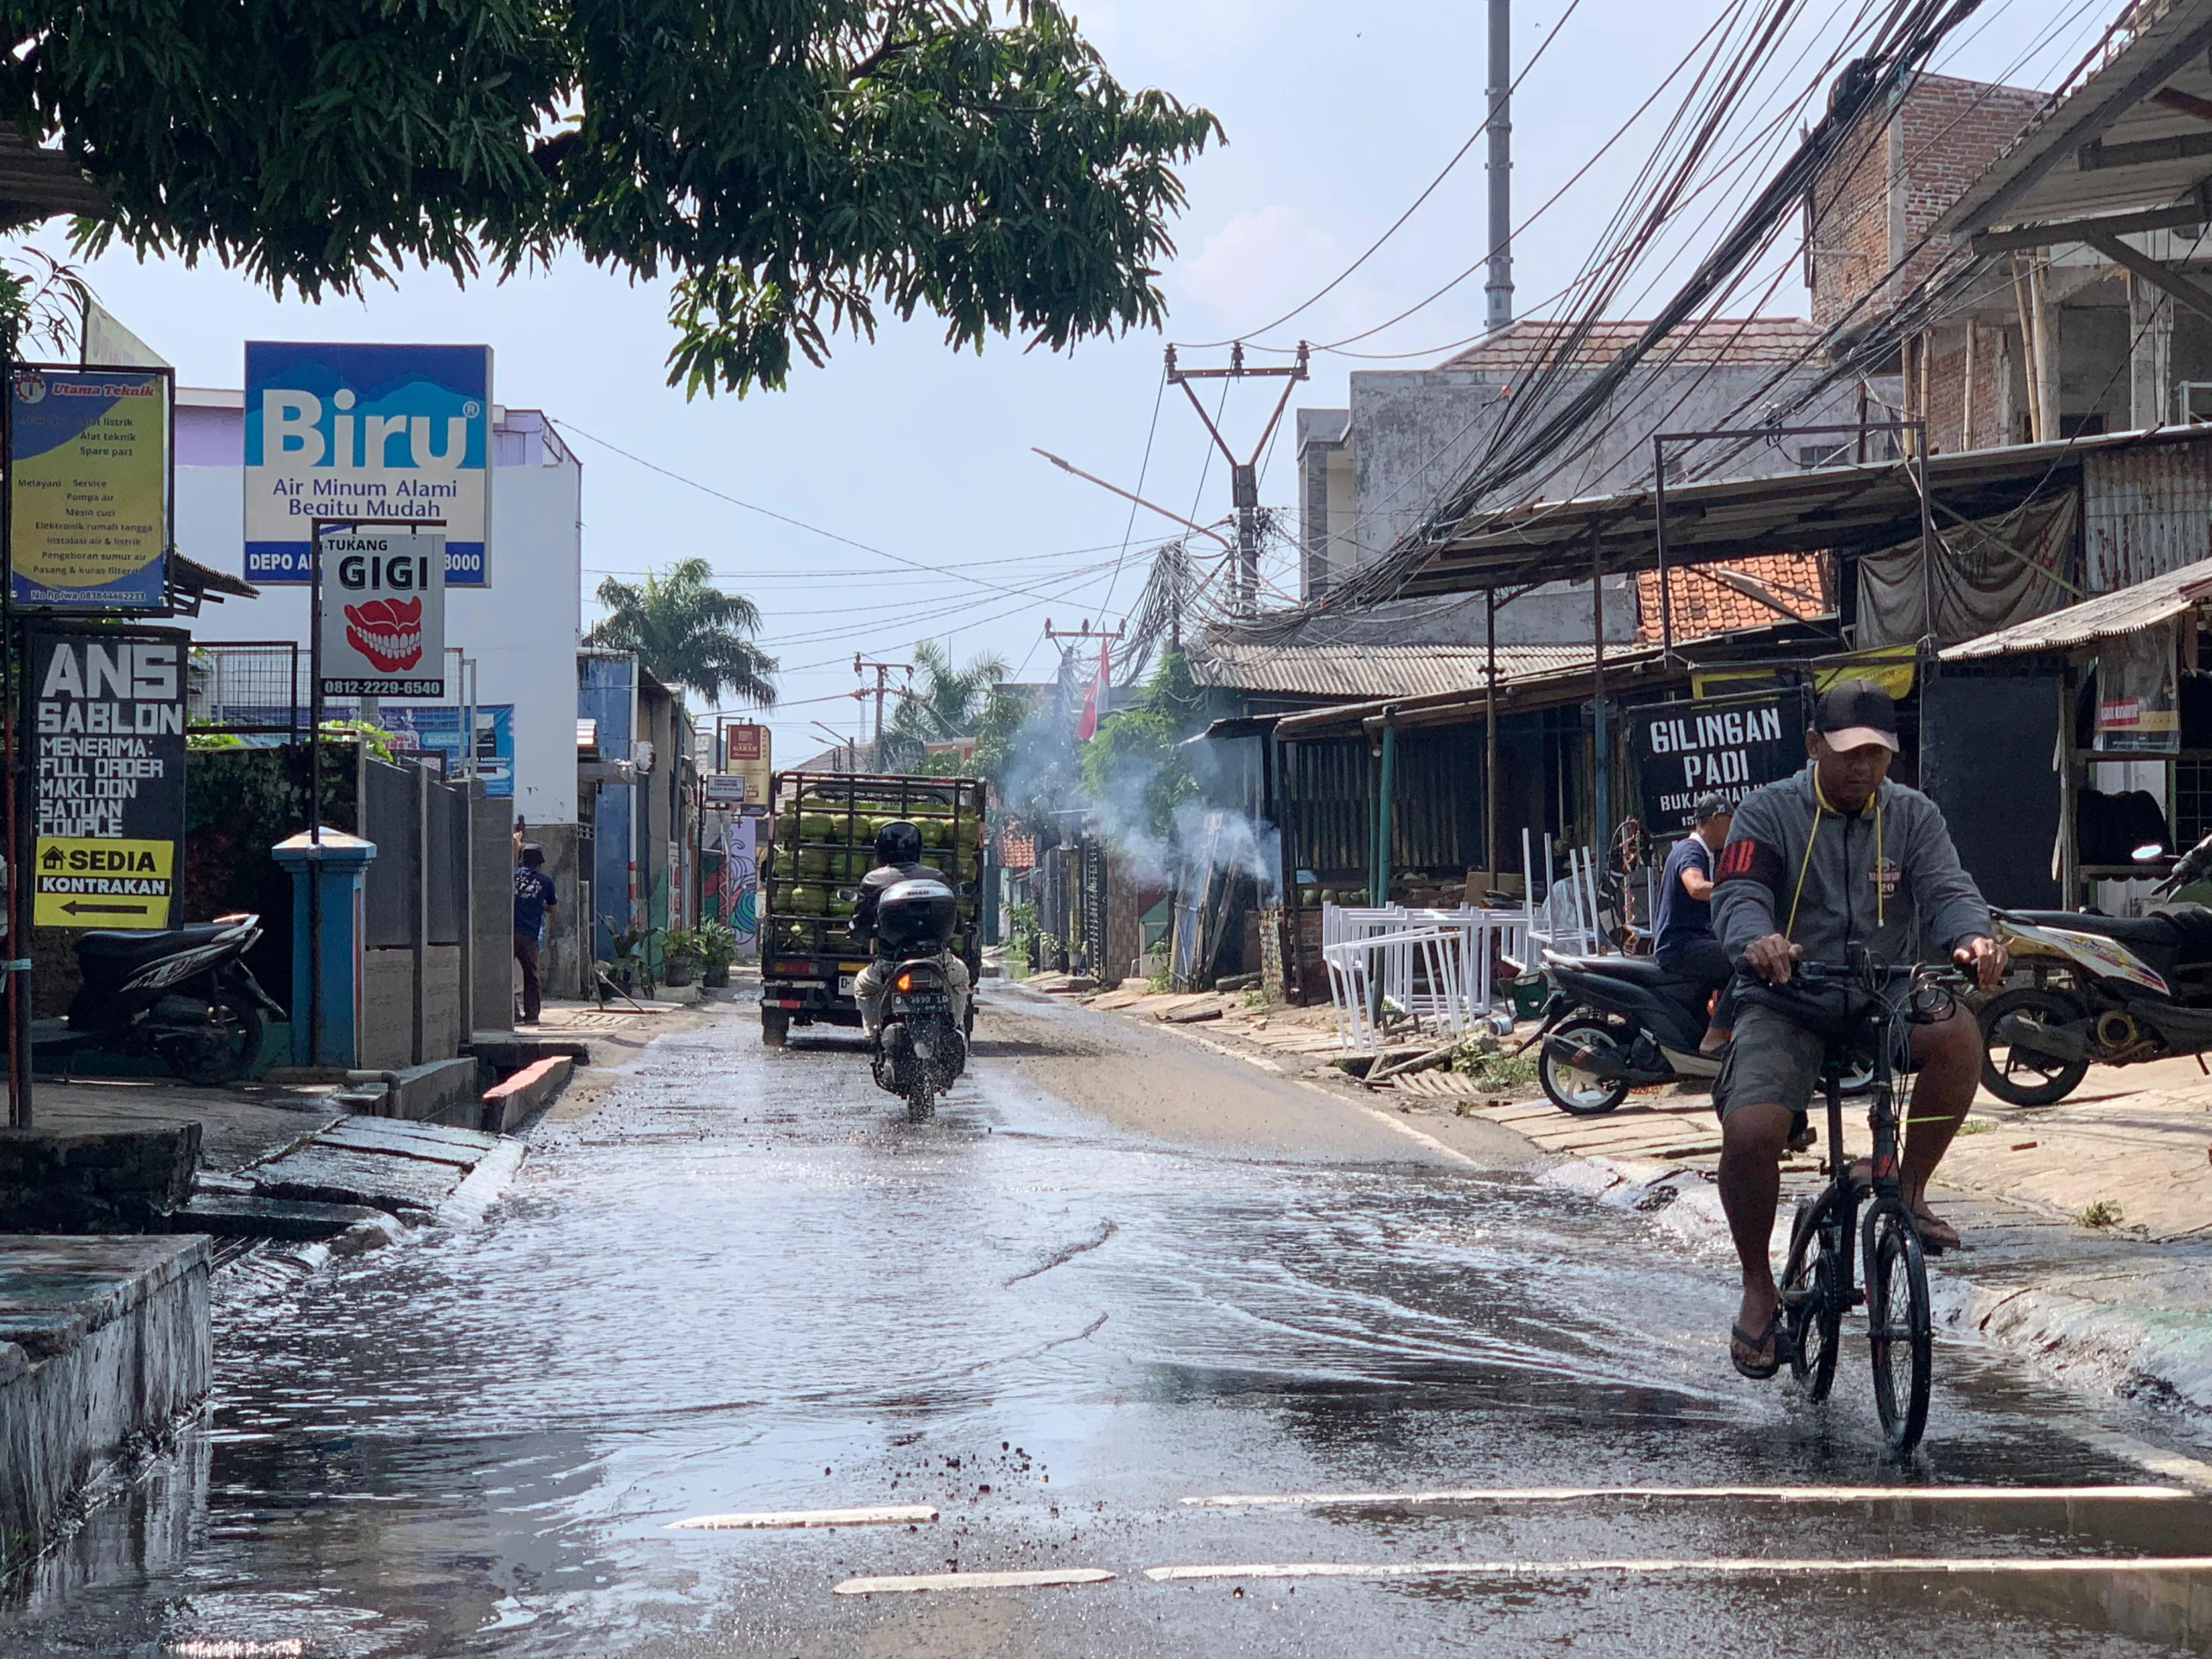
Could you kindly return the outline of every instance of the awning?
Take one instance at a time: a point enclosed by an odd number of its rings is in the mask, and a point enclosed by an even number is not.
[[[1833,654],[1834,643],[1819,632],[1835,620],[1830,617],[1732,632],[1695,642],[1695,661],[1679,646],[1670,659],[1656,645],[1629,647],[1605,654],[1605,671],[1609,695],[1645,686],[1687,685],[1694,675],[1714,667],[1766,661],[1808,662]],[[1465,723],[1482,718],[1490,701],[1486,690],[1402,699],[1376,699],[1281,716],[1274,728],[1277,741],[1288,741],[1351,735],[1385,721],[1402,728]],[[1587,702],[1592,695],[1595,664],[1586,659],[1577,666],[1500,677],[1497,701],[1501,713]]]
[[[2150,627],[2185,613],[2203,600],[2212,599],[2212,560],[2209,558],[1944,650],[1940,656],[1944,662],[1963,662],[2034,653],[2070,651]]]
[[[1921,521],[1920,490],[1912,464],[1901,461],[1826,468],[1782,476],[1671,486],[1666,492],[1669,565],[1739,560],[1761,553],[1864,550],[1895,545],[1917,537]],[[1541,581],[1586,578],[1595,553],[1609,575],[1657,568],[1655,493],[1648,490],[1522,506],[1471,516],[1459,531],[1434,546],[1401,552],[1395,580],[1378,565],[1363,586],[1388,587],[1393,597],[1511,588]],[[2083,456],[2104,450],[2212,442],[2212,426],[2124,433],[1931,456],[1926,466],[1938,529],[2011,513],[2030,500],[2056,495],[2078,486]]]
[[[2079,232],[2052,236],[2054,227],[2091,226],[2113,234],[2200,223],[2207,215],[2198,192],[2212,165],[2212,0],[2146,0],[2131,10],[2128,30],[2119,32],[2100,63],[2050,105],[1937,221],[1936,232],[1966,236],[2035,226],[2053,240],[2080,240]],[[2010,245],[2032,245],[2006,236]]]
[[[165,601],[171,613],[196,617],[204,601],[211,598],[220,603],[225,597],[248,599],[258,597],[260,590],[240,578],[205,565],[171,550],[165,563]]]
[[[16,229],[63,213],[103,218],[112,213],[112,202],[105,190],[92,181],[65,152],[33,144],[16,128],[0,123],[0,228]]]

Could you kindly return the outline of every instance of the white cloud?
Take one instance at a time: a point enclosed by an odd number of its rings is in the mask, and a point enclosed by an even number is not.
[[[1309,294],[1336,272],[1338,247],[1335,238],[1307,223],[1290,206],[1277,204],[1239,213],[1173,269],[1172,280],[1176,289],[1214,310],[1230,328],[1255,328]]]

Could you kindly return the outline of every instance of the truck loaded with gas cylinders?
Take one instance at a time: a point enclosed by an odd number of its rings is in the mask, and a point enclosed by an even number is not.
[[[763,1039],[769,1046],[783,1046],[791,1026],[825,1024],[856,1027],[861,1024],[853,982],[868,960],[867,950],[850,937],[850,920],[860,883],[874,865],[876,836],[884,825],[904,818],[922,834],[922,861],[941,871],[957,894],[957,913],[951,948],[976,977],[981,968],[980,916],[986,787],[980,779],[913,775],[787,772],[772,779],[773,838],[760,866]]]

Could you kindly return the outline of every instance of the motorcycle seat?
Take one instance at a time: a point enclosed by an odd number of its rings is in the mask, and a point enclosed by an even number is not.
[[[136,968],[181,950],[207,942],[230,931],[234,923],[205,923],[159,931],[108,930],[89,931],[79,935],[75,947],[80,961],[112,968]]]
[[[1682,983],[1681,976],[1649,957],[1625,956],[1555,957],[1548,965],[1568,972],[1586,974],[1657,987]]]
[[[2133,949],[2171,953],[2181,944],[2181,931],[2171,916],[2157,914],[2141,918],[2120,918],[2063,911],[2024,910],[2003,912],[2006,918],[2034,925],[2069,930],[2112,939]]]

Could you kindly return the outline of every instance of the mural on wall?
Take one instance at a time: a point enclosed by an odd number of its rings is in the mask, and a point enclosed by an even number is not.
[[[760,821],[751,817],[734,817],[728,821],[723,884],[729,905],[728,924],[738,937],[740,952],[749,956],[757,950],[759,925],[755,830]]]

